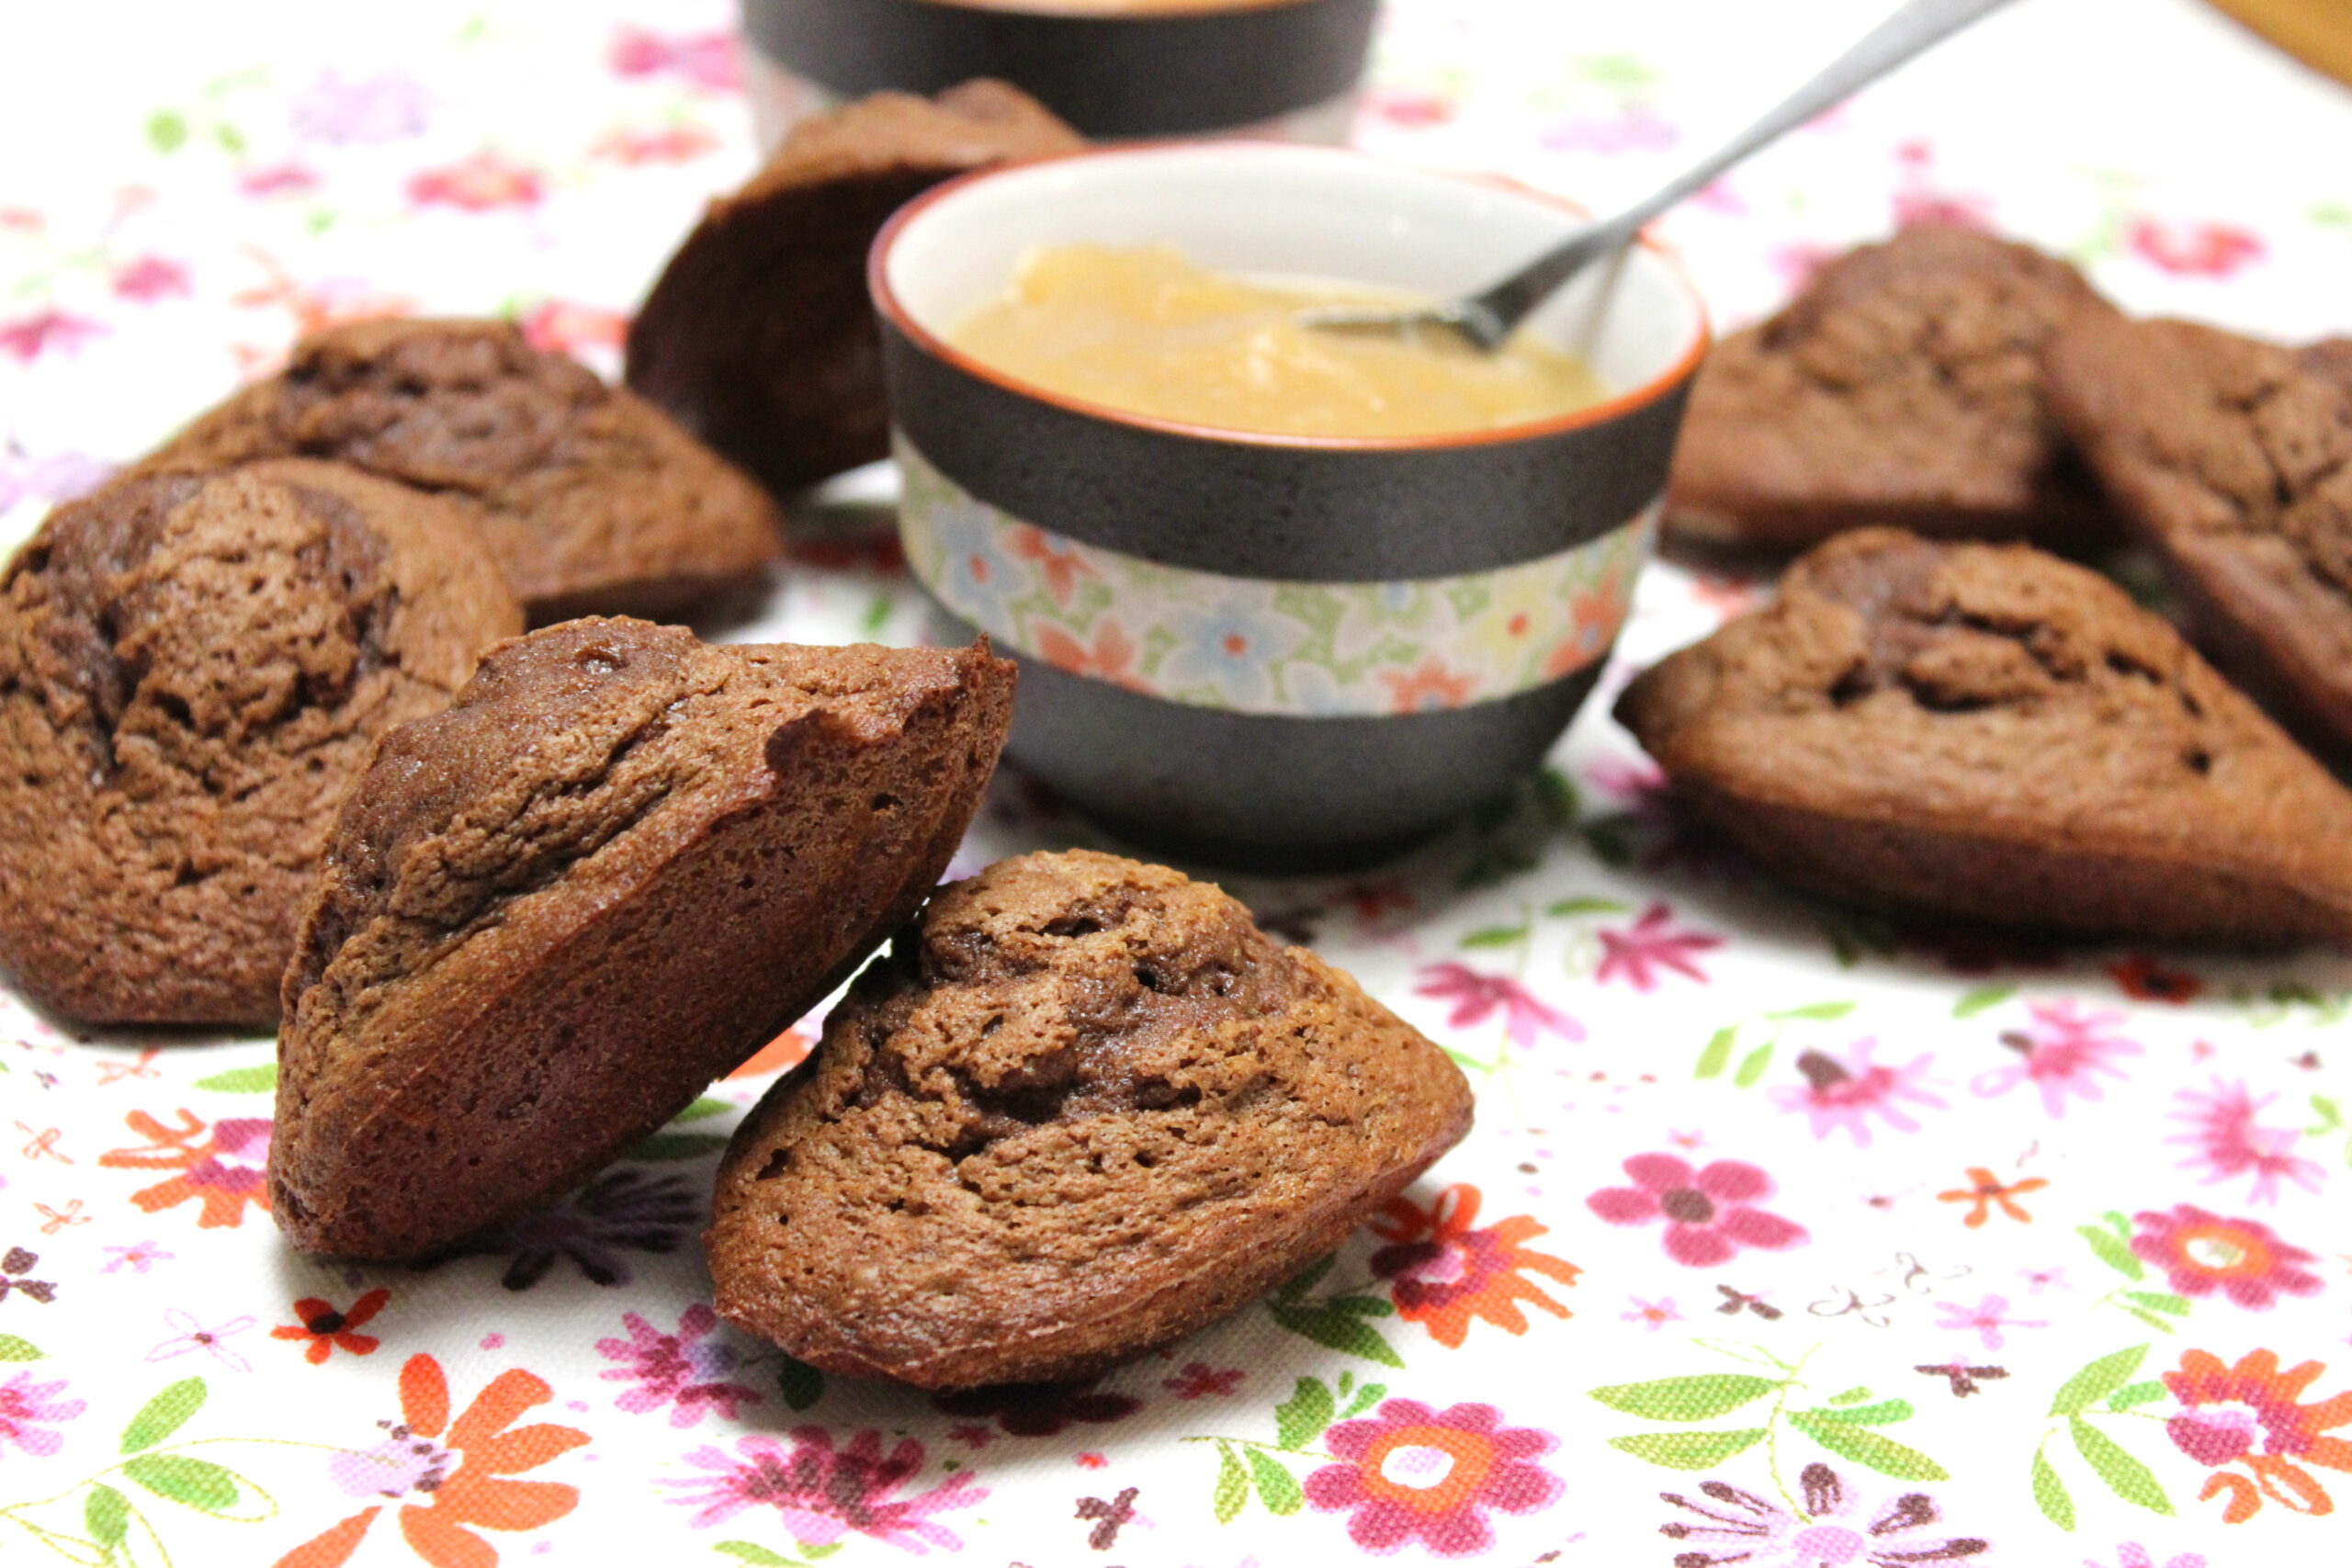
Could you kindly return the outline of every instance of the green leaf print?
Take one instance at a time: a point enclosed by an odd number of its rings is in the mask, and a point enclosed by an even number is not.
[[[1857,1004],[1850,999],[1833,999],[1766,1013],[1766,1018],[1777,1021],[1833,1021],[1845,1018],[1853,1011]]]
[[[2111,1410],[2120,1411],[2165,1398],[2168,1391],[2161,1382],[2152,1380],[2130,1384],[2118,1390],[2108,1397],[2107,1405]]]
[[[1247,1450],[1247,1462],[1260,1495],[1269,1511],[1278,1516],[1296,1514],[1304,1505],[1303,1494],[1297,1481],[1284,1467],[1258,1450]]]
[[[1321,1345],[1391,1367],[1402,1368],[1405,1364],[1401,1357],[1376,1330],[1352,1313],[1326,1306],[1270,1300],[1266,1304],[1278,1327]]]
[[[1869,1387],[1857,1385],[1830,1397],[1826,1402],[1829,1406],[1843,1407],[1860,1404],[1871,1398]]]
[[[28,1341],[11,1335],[0,1335],[0,1361],[12,1362],[24,1362],[44,1359],[44,1354]]]
[[[2087,1422],[2076,1416],[2069,1421],[2069,1431],[2077,1450],[2111,1491],[2121,1499],[2168,1517],[2175,1511],[2169,1498],[2148,1467]]]
[[[1526,923],[1515,926],[1485,928],[1470,932],[1460,939],[1459,945],[1464,948],[1489,948],[1515,946],[1527,939],[1530,930]]]
[[[1968,991],[1953,1007],[1952,1017],[1957,1020],[1969,1019],[2001,1004],[2016,995],[2018,987],[2012,985],[1989,985]]]
[[[1277,1288],[1273,1294],[1274,1299],[1282,1301],[1297,1301],[1330,1272],[1337,1260],[1337,1253],[1327,1254]]]
[[[1555,767],[1546,766],[1537,774],[1534,788],[1538,807],[1555,828],[1565,830],[1573,830],[1581,813],[1581,803],[1577,786],[1566,774]]]
[[[1857,1408],[1818,1408],[1803,1413],[1826,1420],[1862,1426],[1875,1426],[1907,1420],[1915,1414],[1915,1408],[1905,1400],[1898,1398]]]
[[[1229,1523],[1244,1509],[1250,1494],[1249,1474],[1230,1445],[1219,1443],[1220,1461],[1212,1498],[1214,1514],[1220,1524]]]
[[[1320,1380],[1311,1377],[1298,1378],[1292,1398],[1275,1408],[1278,1442],[1282,1448],[1297,1450],[1321,1434],[1331,1423],[1336,1413],[1336,1403],[1330,1391]]]
[[[260,1093],[274,1090],[277,1079],[277,1066],[273,1062],[228,1070],[196,1080],[194,1087],[200,1089],[230,1093]]]
[[[714,1543],[713,1550],[757,1568],[800,1568],[795,1562],[755,1543],[744,1540],[729,1540]]]
[[[175,110],[164,109],[154,112],[146,122],[145,132],[149,141],[159,152],[171,153],[187,141],[187,125],[185,116]]]
[[[85,1502],[85,1524],[93,1540],[112,1554],[114,1549],[121,1544],[127,1534],[130,1507],[124,1495],[111,1486],[100,1484],[93,1487]]]
[[[1345,1408],[1340,1412],[1340,1417],[1343,1419],[1357,1416],[1377,1404],[1387,1393],[1386,1385],[1377,1382],[1370,1382],[1358,1389]],[[1342,1393],[1345,1390],[1346,1378],[1342,1377]]]
[[[725,1134],[688,1133],[658,1133],[644,1139],[626,1152],[620,1158],[643,1163],[667,1163],[702,1158],[723,1150],[730,1139]]]
[[[2109,1229],[2095,1225],[2077,1227],[2077,1234],[2082,1236],[2100,1261],[2134,1282],[2144,1279],[2144,1268],[2140,1258],[2131,1251],[2125,1241]]]
[[[779,1391],[787,1407],[796,1412],[807,1410],[822,1397],[825,1388],[825,1375],[814,1367],[788,1356],[781,1360],[776,1373]]]
[[[729,1100],[711,1096],[701,1096],[671,1120],[673,1124],[691,1122],[725,1114],[736,1109]]]
[[[2054,1393],[2048,1414],[2054,1416],[2075,1417],[2125,1385],[2144,1358],[2149,1347],[2143,1344],[2100,1358],[2079,1370]]]
[[[1755,1049],[1743,1060],[1734,1077],[1735,1086],[1741,1088],[1751,1087],[1759,1080],[1770,1066],[1773,1054],[1773,1045],[1769,1043]]]
[[[1727,1066],[1736,1036],[1736,1025],[1719,1028],[1710,1038],[1694,1068],[1694,1077],[1702,1079],[1719,1077]]]
[[[2124,1292],[2123,1298],[2153,1311],[2177,1315],[2188,1315],[2191,1310],[2191,1304],[2185,1297],[2169,1293],[2143,1292]]]
[[[2076,1517],[2075,1506],[2070,1494],[2054,1469],[2041,1453],[2037,1450],[2031,1465],[2031,1483],[2034,1498],[2042,1514],[2061,1529],[2070,1531],[2075,1529]]]
[[[1709,1469],[1758,1443],[1767,1436],[1767,1428],[1759,1427],[1731,1431],[1654,1433],[1634,1434],[1608,1439],[1610,1446],[1650,1463],[1675,1470],[1694,1471]]]
[[[1594,1388],[1589,1396],[1612,1409],[1654,1420],[1689,1424],[1710,1419],[1750,1403],[1782,1386],[1782,1382],[1745,1374],[1713,1373]]]
[[[178,1454],[142,1454],[125,1462],[120,1469],[126,1477],[153,1494],[209,1514],[223,1515],[235,1506],[241,1495],[239,1482],[234,1473],[215,1463]]]
[[[1878,1434],[1808,1411],[1790,1414],[1789,1424],[1827,1450],[1889,1475],[1909,1480],[1938,1481],[1949,1479],[1949,1472],[1927,1455]]]
[[[130,1455],[156,1446],[185,1424],[206,1403],[207,1388],[201,1377],[193,1377],[171,1384],[154,1396],[130,1419],[120,1438],[120,1451]]]
[[[1555,917],[1568,918],[1597,914],[1623,914],[1631,911],[1632,906],[1619,900],[1587,896],[1557,900],[1546,907],[1546,913]]]

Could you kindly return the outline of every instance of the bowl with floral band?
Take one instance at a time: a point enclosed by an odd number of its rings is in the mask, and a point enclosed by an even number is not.
[[[1579,225],[1581,210],[1549,195],[1494,180],[1409,169],[1339,149],[1216,141],[1110,148],[985,172],[935,188],[902,209],[878,237],[869,263],[903,484],[901,539],[944,638],[986,634],[1023,671],[1010,756],[1083,811],[1132,840],[1221,863],[1274,871],[1363,863],[1392,854],[1509,790],[1539,764],[1592,690],[1647,557],[1683,402],[1709,337],[1703,309],[1676,262],[1646,243],[1562,290],[1523,329],[1538,373],[1570,363],[1591,385],[1573,404],[1494,400],[1488,423],[1399,434],[1303,434],[1170,414],[1150,394],[1199,368],[1190,318],[1146,354],[1136,384],[1114,394],[1019,369],[976,334],[995,301],[1031,299],[1041,265],[1102,255],[1151,275],[1073,284],[1074,298],[1154,319],[1222,288],[1288,290],[1319,278],[1368,297],[1452,296],[1491,279]],[[1306,331],[1279,350],[1317,373],[1341,333]],[[1246,380],[1268,339],[1253,327],[1222,352]],[[1102,371],[1098,321],[1081,313],[1067,344]]]

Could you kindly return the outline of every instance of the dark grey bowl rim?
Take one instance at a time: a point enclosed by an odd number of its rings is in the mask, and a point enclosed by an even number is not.
[[[1320,451],[1401,451],[1500,445],[1607,423],[1665,397],[1696,372],[1714,339],[1704,300],[1678,254],[1645,232],[1635,243],[1662,265],[1693,312],[1690,339],[1671,365],[1638,386],[1548,420],[1490,429],[1404,436],[1309,435],[1232,430],[1161,418],[1063,394],[1019,378],[955,348],[917,322],[891,288],[887,276],[889,251],[903,232],[931,207],[979,182],[1069,161],[1261,149],[1296,155],[1303,149],[1289,142],[1240,138],[1206,142],[1193,138],[1120,143],[982,168],[934,186],[899,209],[877,233],[867,258],[868,291],[876,310],[922,352],[1007,391],[1086,417],[1195,441]],[[1586,218],[1589,209],[1566,197],[1501,175],[1397,166],[1402,172],[1498,188]],[[1322,155],[1387,163],[1356,148],[1308,149]]]

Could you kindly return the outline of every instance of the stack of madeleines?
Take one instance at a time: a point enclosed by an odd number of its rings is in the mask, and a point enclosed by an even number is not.
[[[934,894],[1004,744],[1015,671],[988,651],[712,645],[653,622],[760,580],[781,554],[781,525],[766,492],[688,430],[703,430],[779,491],[877,456],[885,421],[859,268],[871,231],[912,191],[966,167],[1076,144],[1066,129],[1011,90],[980,83],[929,101],[888,94],[808,126],[693,236],[639,321],[629,370],[686,422],[489,321],[360,321],[304,339],[281,374],[234,395],[97,492],[54,512],[0,580],[0,961],[36,1001],[88,1022],[278,1026],[279,1068],[268,1206],[296,1247],[368,1260],[425,1258],[577,1184],[668,1121],[895,941],[828,1021],[820,1046],[749,1118],[721,1166],[709,1258],[723,1313],[820,1367],[940,1387],[1082,1375],[1193,1330],[1313,1261],[1465,1134],[1471,1096],[1446,1055],[1309,953],[1272,943],[1229,897],[1168,870],[1095,854],[1025,856]]]

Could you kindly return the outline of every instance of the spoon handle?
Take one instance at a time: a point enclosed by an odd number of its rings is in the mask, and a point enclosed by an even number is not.
[[[1485,313],[1498,329],[1497,342],[1563,282],[1594,260],[1628,243],[1640,228],[1752,153],[1845,100],[1863,86],[2010,0],[1908,0],[1860,40],[1726,144],[1641,201],[1581,231],[1566,243],[1467,302],[1472,310]]]

